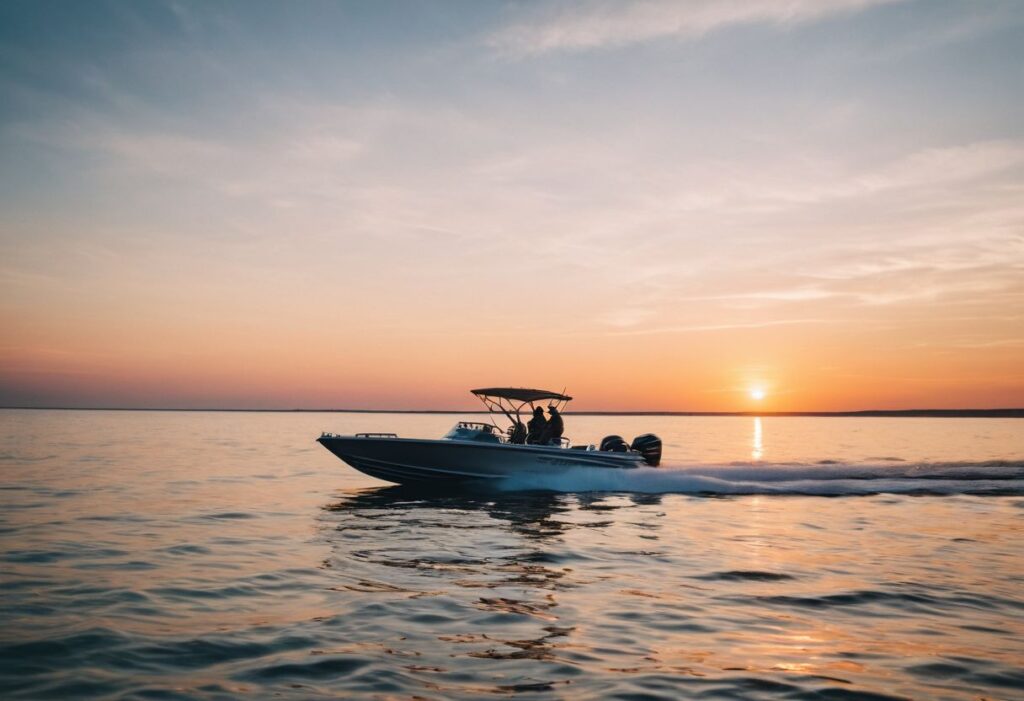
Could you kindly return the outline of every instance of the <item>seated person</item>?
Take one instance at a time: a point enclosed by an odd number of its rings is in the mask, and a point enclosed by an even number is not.
[[[546,438],[545,443],[554,444],[559,444],[564,431],[564,425],[563,420],[556,406],[548,406],[548,411],[550,415],[547,424]]]
[[[526,442],[527,436],[527,430],[521,421],[517,420],[508,430],[509,443],[516,444],[522,444]]]
[[[533,411],[533,416],[528,422],[528,432],[526,438],[526,444],[539,444],[544,440],[544,436],[547,430],[548,424],[541,407],[535,407]]]

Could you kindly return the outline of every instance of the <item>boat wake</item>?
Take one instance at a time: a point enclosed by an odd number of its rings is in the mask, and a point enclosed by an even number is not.
[[[955,494],[1024,495],[1024,461],[1003,461],[940,463],[852,464],[823,461],[815,464],[767,464],[759,463],[697,466],[667,465],[657,468],[622,470],[595,468],[576,468],[560,473],[513,476],[502,481],[500,488],[506,491],[673,493],[717,495],[808,495],[831,496],[884,494]]]

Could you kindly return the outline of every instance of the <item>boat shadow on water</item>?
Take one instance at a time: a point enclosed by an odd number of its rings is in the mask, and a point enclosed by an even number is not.
[[[550,691],[567,684],[578,664],[572,651],[581,649],[579,610],[567,600],[593,588],[607,587],[606,578],[584,573],[593,558],[573,545],[576,530],[609,528],[618,510],[661,504],[658,495],[587,495],[544,492],[434,491],[404,486],[389,486],[341,494],[321,508],[321,536],[330,546],[332,556],[323,562],[326,575],[350,612],[345,620],[361,630],[363,606],[373,621],[373,642],[418,658],[423,663],[448,670],[456,657],[475,661],[457,665],[461,675],[475,678],[472,684],[441,685],[431,690],[459,696],[470,691],[480,694]],[[429,622],[429,632],[407,622]],[[501,668],[477,666],[487,660]]]
[[[382,519],[388,516],[420,517],[419,524],[448,528],[460,528],[459,512],[468,515],[485,515],[492,519],[491,527],[498,527],[528,538],[542,539],[557,535],[580,524],[554,518],[559,514],[575,511],[614,511],[627,506],[658,505],[662,500],[661,494],[569,493],[556,493],[548,491],[523,491],[505,492],[493,489],[487,483],[467,483],[463,488],[454,490],[450,487],[430,489],[419,486],[395,485],[352,492],[322,507],[326,513],[356,518]]]
[[[599,532],[610,531],[618,519],[625,520],[625,512],[660,510],[661,495],[562,494],[547,492],[522,492],[430,491],[406,486],[390,486],[349,493],[323,507],[321,536],[331,545],[332,557],[324,563],[346,578],[370,582],[370,588],[404,588],[415,593],[442,587],[452,594],[513,586],[545,591],[544,601],[505,599],[475,602],[526,615],[555,606],[554,590],[584,587],[589,583],[578,578],[579,569],[594,558],[585,551],[596,545],[579,548],[577,532],[589,541]],[[654,534],[661,528],[660,523],[643,523],[646,533]]]

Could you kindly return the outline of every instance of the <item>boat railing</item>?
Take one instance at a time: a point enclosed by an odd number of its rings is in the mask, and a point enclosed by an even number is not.
[[[382,432],[364,432],[354,434],[355,437],[366,438],[396,438],[398,437],[396,433]],[[343,438],[348,436],[337,434],[329,432],[322,432],[321,438]]]
[[[496,429],[494,425],[488,423],[467,421],[459,421],[456,427],[484,431],[490,433],[495,433]]]

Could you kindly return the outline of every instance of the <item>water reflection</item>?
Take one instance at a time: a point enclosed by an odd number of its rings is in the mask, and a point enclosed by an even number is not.
[[[524,494],[433,494],[405,487],[388,487],[349,494],[323,508],[326,515],[324,535],[334,552],[329,564],[345,583],[341,588],[366,600],[348,600],[345,606],[357,609],[347,620],[359,619],[362,607],[373,612],[373,625],[366,629],[368,641],[404,655],[430,658],[439,650],[448,651],[437,660],[406,667],[424,689],[447,695],[544,691],[569,683],[574,673],[573,653],[566,652],[582,646],[572,640],[577,625],[562,625],[562,593],[586,583],[574,575],[563,541],[569,529],[598,525],[598,521],[573,514],[602,516],[602,499],[542,493]],[[485,662],[512,669],[477,676],[464,671]],[[367,529],[380,531],[372,540],[356,535]],[[505,682],[479,686],[480,677]],[[477,682],[470,688],[460,681],[476,676]],[[409,622],[429,623],[420,630]],[[508,678],[524,680],[510,686]]]
[[[751,458],[755,461],[761,461],[763,454],[763,442],[762,421],[761,417],[754,417]]]
[[[395,486],[364,490],[346,495],[337,502],[324,506],[325,511],[346,516],[353,520],[376,517],[382,510],[394,517],[399,514],[405,522],[434,527],[451,528],[459,521],[458,514],[464,512],[486,515],[500,522],[510,530],[529,539],[544,539],[558,534],[567,525],[552,518],[571,509],[576,498],[569,495],[544,492],[524,493],[496,493],[467,491],[429,491],[423,487]],[[351,524],[339,524],[339,529]]]
[[[892,675],[909,653],[922,660],[967,657],[981,649],[986,660],[939,680],[947,697],[966,700],[984,671],[989,686],[1018,684],[1011,645],[1022,625],[1019,598],[987,588],[967,592],[967,578],[934,568],[934,546],[968,553],[982,542],[1012,582],[1020,575],[1014,547],[980,534],[968,543],[950,543],[944,524],[963,506],[953,501],[868,499],[843,512],[830,500],[802,500],[798,510],[791,499],[606,494],[500,493],[428,494],[419,489],[391,487],[342,494],[321,509],[319,540],[330,553],[323,565],[329,607],[338,613],[320,620],[319,638],[344,642],[316,652],[338,666],[353,657],[365,665],[357,680],[385,680],[385,690],[430,697],[475,698],[523,691],[562,694],[569,688],[582,697],[646,695],[670,678],[674,697],[758,698],[751,690],[770,689],[795,698],[841,697],[887,699]],[[897,672],[900,697],[934,698],[925,661],[909,672]],[[861,560],[863,528],[892,533],[880,560]],[[1007,507],[998,526],[991,517],[977,520],[976,528],[1004,534],[1016,509]],[[752,444],[763,453],[759,417]],[[997,503],[977,501],[970,508],[1002,509]],[[902,579],[893,582],[887,572],[899,566]],[[936,535],[921,529],[921,523],[936,523]],[[907,616],[914,616],[916,629],[907,631]],[[931,547],[921,548],[921,539],[934,537]]]

